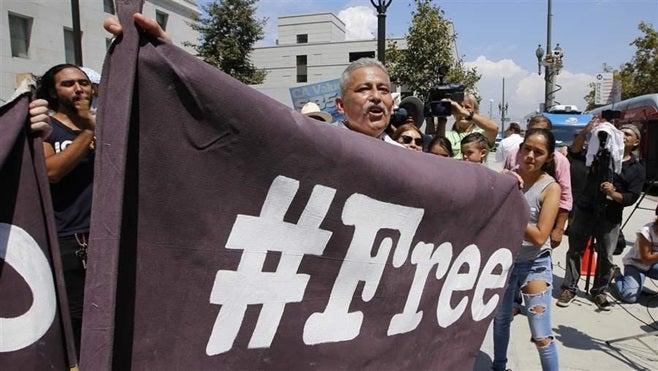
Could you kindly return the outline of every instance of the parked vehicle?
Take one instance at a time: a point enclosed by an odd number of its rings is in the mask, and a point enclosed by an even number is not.
[[[556,140],[556,148],[559,148],[563,146],[569,146],[573,141],[575,135],[586,126],[591,119],[593,115],[580,113],[579,111],[573,111],[569,110],[564,112],[556,111],[552,111],[548,113],[544,113],[543,115],[551,120],[553,129],[552,130]]]

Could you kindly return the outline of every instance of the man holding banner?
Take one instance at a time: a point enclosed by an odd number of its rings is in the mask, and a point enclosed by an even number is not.
[[[38,97],[46,100],[54,113],[50,118],[52,126],[52,133],[43,143],[47,172],[51,185],[51,192],[57,225],[58,239],[61,253],[70,311],[77,349],[79,349],[82,324],[82,314],[86,271],[87,247],[91,210],[95,136],[95,119],[91,112],[91,83],[86,73],[76,66],[68,64],[61,64],[51,68],[40,78],[37,93]]]
[[[404,368],[470,368],[499,302],[516,249],[507,246],[520,246],[527,221],[527,206],[513,178],[476,167],[391,146],[381,141],[392,107],[389,77],[381,67],[355,64],[346,75],[345,92],[337,104],[346,114],[346,126],[362,135],[319,124],[245,85],[164,41],[138,32],[136,28],[126,27],[122,40],[111,48],[104,68],[98,150],[91,233],[95,245],[90,262],[81,362],[84,369],[199,369]],[[144,21],[135,3],[121,2],[118,12],[123,24]],[[449,217],[485,204],[481,212]],[[237,111],[231,108],[247,104],[254,109]],[[408,191],[419,187],[427,190],[427,194]],[[113,110],[103,109],[110,98]]]

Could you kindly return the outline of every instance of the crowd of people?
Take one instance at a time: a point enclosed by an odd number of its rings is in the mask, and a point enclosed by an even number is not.
[[[635,245],[624,259],[624,271],[613,265],[612,256],[620,229],[623,208],[634,204],[639,198],[644,182],[644,170],[633,150],[640,144],[641,132],[634,126],[622,126],[619,131],[596,118],[576,136],[566,155],[557,150],[549,118],[539,115],[530,120],[524,137],[518,124],[509,126],[497,154],[499,161],[505,161],[505,172],[516,177],[529,206],[529,221],[502,300],[494,320],[494,370],[506,370],[511,321],[523,305],[542,368],[546,370],[559,370],[558,354],[551,323],[552,257],[569,221],[567,269],[557,306],[567,307],[576,297],[581,255],[591,236],[595,241],[599,262],[590,294],[599,310],[610,310],[606,292],[612,280],[621,300],[636,302],[646,277],[658,278],[658,219],[638,230]],[[31,129],[44,137],[45,158],[51,187],[71,317],[79,347],[92,188],[96,122],[93,112],[93,96],[91,76],[78,66],[63,64],[53,67],[44,73],[39,82],[38,99],[30,104]],[[422,102],[417,98],[403,100],[408,116],[401,125],[391,128],[391,116],[395,107],[389,75],[384,65],[372,58],[362,58],[350,64],[340,76],[340,96],[336,100],[337,110],[345,116],[341,121],[331,121],[331,116],[310,102],[302,110],[303,114],[323,122],[415,151],[482,164],[493,147],[499,125],[479,112],[476,97],[468,92],[460,102],[450,101],[454,127],[443,135],[428,136],[420,129],[425,119]],[[596,154],[585,154],[587,135],[603,129],[618,136],[623,149],[619,162],[620,171],[604,175],[592,170],[600,168]],[[169,37],[153,20],[136,13],[134,20],[144,30],[167,41]],[[116,18],[109,18],[103,24],[109,32],[119,36],[122,30]]]

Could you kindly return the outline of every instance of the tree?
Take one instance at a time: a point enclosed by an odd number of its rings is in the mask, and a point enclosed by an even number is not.
[[[658,92],[658,31],[654,30],[650,24],[642,22],[637,27],[644,35],[635,39],[630,45],[634,45],[636,48],[635,54],[631,61],[622,65],[619,70],[614,76],[615,81],[621,81],[622,90],[620,95],[622,100],[646,94],[650,94]],[[594,83],[590,84],[591,91],[584,97],[588,104],[587,110],[597,107],[594,103],[595,94],[594,91]]]
[[[266,75],[265,71],[257,69],[248,57],[253,50],[254,43],[264,38],[263,28],[268,18],[259,19],[255,18],[257,0],[216,0],[203,6],[206,16],[199,16],[191,23],[191,27],[200,33],[199,44],[185,42],[186,46],[193,47],[199,56],[206,62],[216,67],[235,78],[247,84],[257,84],[262,83]]]
[[[393,81],[398,84],[404,85],[422,97],[426,97],[431,87],[439,84],[439,74],[438,67],[443,67],[449,70],[444,79],[444,83],[462,83],[471,91],[480,77],[475,68],[466,69],[461,58],[456,57],[453,53],[456,36],[453,30],[452,23],[444,18],[444,13],[439,6],[432,4],[432,0],[414,0],[416,8],[412,13],[412,22],[406,37],[407,49],[399,49],[396,42],[389,43],[386,52],[387,67]]]

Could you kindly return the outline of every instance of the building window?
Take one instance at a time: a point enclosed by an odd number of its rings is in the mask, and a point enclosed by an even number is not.
[[[308,34],[298,34],[297,37],[297,43],[299,44],[308,43]]]
[[[73,30],[65,27],[63,31],[64,31],[64,38],[65,58],[65,62],[71,64],[76,64],[75,55],[75,39]]]
[[[364,57],[371,58],[375,58],[375,52],[373,51],[368,51],[364,52],[350,52],[349,55],[349,61],[350,63]]]
[[[300,83],[301,82],[307,82],[307,56],[305,55],[300,55],[296,56],[296,67],[297,71],[296,82]]]
[[[163,30],[166,30],[168,19],[168,14],[164,12],[157,10],[156,11],[156,20],[157,22]]]
[[[115,9],[114,5],[113,0],[103,0],[104,12],[107,13],[111,14],[115,14]]]
[[[28,58],[29,45],[31,34],[32,18],[9,13],[8,15],[12,57]]]

